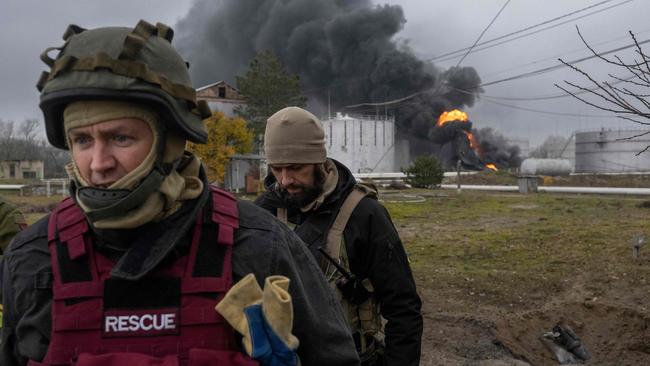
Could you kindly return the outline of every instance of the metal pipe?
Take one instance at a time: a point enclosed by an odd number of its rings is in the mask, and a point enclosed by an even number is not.
[[[574,193],[597,194],[608,194],[631,195],[650,195],[650,188],[632,188],[610,187],[572,187],[550,186],[539,186],[538,189],[540,192],[559,193]],[[518,191],[518,186],[490,185],[463,185],[463,189],[491,191],[499,191],[514,192]],[[440,187],[444,189],[457,189],[456,185],[445,184]]]

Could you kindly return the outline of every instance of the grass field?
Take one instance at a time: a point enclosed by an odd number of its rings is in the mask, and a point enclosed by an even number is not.
[[[643,271],[631,258],[631,241],[634,236],[647,233],[650,210],[643,205],[644,199],[619,197],[553,195],[545,194],[527,195],[471,192],[465,191],[460,194],[449,191],[427,196],[426,202],[409,204],[391,203],[386,204],[394,219],[409,252],[415,273],[423,280],[437,279],[452,286],[473,289],[478,292],[495,294],[493,301],[516,301],[517,293],[512,290],[512,284],[517,284],[518,292],[552,288],[561,284],[563,278],[569,278],[579,271],[610,271],[614,274],[618,272]],[[622,259],[615,261],[617,267],[612,269],[612,259]],[[500,281],[493,281],[497,273]]]

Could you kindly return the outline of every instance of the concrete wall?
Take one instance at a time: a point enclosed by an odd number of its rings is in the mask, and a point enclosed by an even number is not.
[[[396,170],[395,161],[395,123],[393,118],[384,116],[354,117],[337,113],[337,117],[322,122],[326,137],[326,145],[328,152],[328,156],[340,161],[354,173],[381,172],[392,172]]]

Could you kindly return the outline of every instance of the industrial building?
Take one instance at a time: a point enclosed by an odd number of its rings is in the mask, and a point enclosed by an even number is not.
[[[638,172],[650,172],[650,152],[640,153],[650,146],[650,135],[642,136],[650,130],[619,130],[615,131],[603,129],[595,132],[579,132],[575,134],[575,173],[615,173]]]
[[[393,117],[380,115],[366,116],[353,116],[337,113],[336,117],[322,120],[322,124],[326,135],[326,145],[328,152],[328,156],[341,162],[345,165],[354,173],[385,172],[400,171],[396,163],[396,150],[404,150],[402,147],[396,149],[395,130],[395,121]]]

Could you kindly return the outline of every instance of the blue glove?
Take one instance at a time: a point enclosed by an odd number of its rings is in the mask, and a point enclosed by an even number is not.
[[[297,357],[294,350],[292,349],[280,338],[269,324],[264,315],[261,304],[256,304],[246,307],[244,310],[248,323],[252,346],[252,352],[251,357],[259,361],[265,366],[293,366],[297,365]]]

